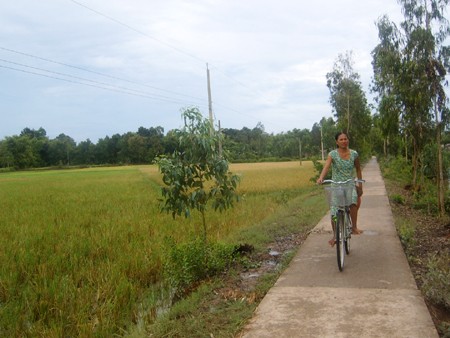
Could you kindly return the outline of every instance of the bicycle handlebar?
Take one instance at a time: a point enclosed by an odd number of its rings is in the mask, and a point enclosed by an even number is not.
[[[362,179],[352,179],[354,178],[343,181],[334,181],[330,179],[324,180],[323,179],[322,184],[330,183],[337,184],[346,184],[352,182],[359,183],[363,183],[366,181]]]

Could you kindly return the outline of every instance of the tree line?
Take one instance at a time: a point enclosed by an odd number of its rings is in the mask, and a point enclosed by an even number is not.
[[[33,168],[90,165],[97,165],[146,164],[153,163],[157,156],[172,154],[177,147],[176,130],[169,130],[166,134],[161,126],[147,128],[141,127],[135,132],[106,136],[95,143],[88,139],[77,143],[69,135],[61,134],[54,138],[49,138],[44,128],[35,129],[25,128],[17,135],[9,136],[0,141],[0,167],[19,170]],[[321,158],[322,134],[325,152],[333,147],[333,138],[336,128],[333,118],[323,118],[321,124],[316,124],[310,129],[294,129],[285,133],[273,134],[266,133],[263,125],[259,123],[252,129],[245,127],[241,129],[226,128],[221,131],[225,137],[223,146],[227,151],[232,162],[242,162],[272,160],[290,160],[302,158]]]

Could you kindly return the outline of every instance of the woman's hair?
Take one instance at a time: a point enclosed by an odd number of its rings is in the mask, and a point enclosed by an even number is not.
[[[348,139],[348,134],[346,132],[342,131],[341,131],[335,134],[335,140],[337,141],[340,135],[341,136],[343,134],[347,136]]]

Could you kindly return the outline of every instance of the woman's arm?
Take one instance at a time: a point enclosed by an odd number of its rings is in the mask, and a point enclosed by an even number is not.
[[[354,165],[356,170],[356,174],[358,179],[362,179],[362,173],[360,164],[359,157],[357,157],[354,162]]]
[[[362,179],[362,173],[360,164],[359,157],[357,157],[354,162],[354,165],[356,170],[356,174],[358,179]],[[357,182],[356,187],[358,197],[360,197],[363,195],[362,184]]]
[[[328,155],[328,156],[322,171],[319,177],[316,182],[319,184],[322,184],[324,179],[328,172],[330,168],[332,161],[332,159],[330,155]]]

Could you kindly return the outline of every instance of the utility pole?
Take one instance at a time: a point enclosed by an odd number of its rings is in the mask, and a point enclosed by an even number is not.
[[[302,166],[302,141],[300,136],[299,138],[299,152],[300,166]]]
[[[222,146],[222,139],[220,136],[219,143],[219,157],[222,158],[222,151],[223,153]],[[222,131],[221,130],[221,124],[219,119],[218,121],[219,135],[221,136]]]
[[[209,115],[210,122],[211,126],[211,135],[214,128],[213,118],[212,107],[211,91],[210,80],[210,71],[209,73],[208,63],[206,64],[207,68],[207,83],[208,97]]]
[[[350,107],[349,98],[349,94],[347,94],[347,129],[346,131],[348,136],[351,137],[349,136],[350,134]]]
[[[207,81],[208,101],[209,112],[210,128],[210,136],[213,136],[214,132],[214,125],[212,107],[211,89],[210,82],[210,74],[208,66],[208,63],[206,64],[207,68]],[[223,138],[219,137],[219,157],[222,157],[222,139]],[[219,135],[221,135],[221,131],[220,120],[219,121]]]
[[[324,160],[324,156],[323,141],[323,127],[321,122],[321,129],[320,127],[321,137],[321,156],[323,162]]]

